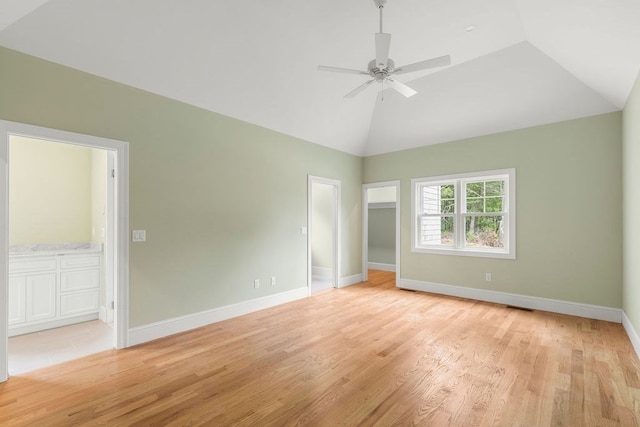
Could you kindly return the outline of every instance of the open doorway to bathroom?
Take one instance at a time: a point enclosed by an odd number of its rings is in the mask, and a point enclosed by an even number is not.
[[[114,290],[113,257],[109,256],[113,248],[113,191],[110,173],[113,169],[113,151],[11,134],[9,138],[9,231],[8,290],[8,375],[15,375],[46,366],[113,348],[115,341],[113,324],[114,316]]]
[[[310,294],[323,290],[339,286],[339,219],[340,181],[319,177],[309,176],[308,181],[309,190],[308,213],[308,246]]]
[[[79,318],[113,324],[110,348],[124,348],[128,346],[129,245],[128,240],[129,218],[129,147],[127,142],[20,123],[0,120],[0,382],[9,380],[9,335],[21,336],[36,332],[36,324],[42,322],[59,328],[71,319]],[[92,217],[88,236],[81,239],[64,237],[64,240],[89,240],[88,242],[48,241],[54,237],[48,236],[45,242],[10,242],[9,215],[17,215],[10,205],[10,139],[24,137],[51,143],[60,143],[69,146],[104,150],[96,155],[91,154],[91,161],[101,162],[107,157],[106,195],[104,243],[91,241],[94,221]],[[66,195],[58,193],[58,198],[43,199],[36,206],[41,212],[53,214],[53,210],[63,204],[71,204]],[[15,262],[10,262],[9,246],[16,252],[40,249],[37,255],[17,255]],[[40,177],[39,186],[45,189],[51,177]],[[101,228],[96,220],[95,235],[102,236]],[[59,254],[60,246],[65,250],[75,250],[80,252]],[[65,160],[52,157],[49,161],[64,164]],[[93,186],[93,179],[85,178],[85,185]],[[10,308],[9,298],[19,304]],[[101,289],[103,279],[105,284],[103,297]],[[101,209],[95,209],[97,214],[101,214]],[[25,233],[34,232],[27,229]]]

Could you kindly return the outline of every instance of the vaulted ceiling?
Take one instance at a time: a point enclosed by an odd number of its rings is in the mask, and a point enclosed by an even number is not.
[[[364,70],[374,55],[374,33],[378,31],[378,11],[372,0],[230,0],[0,0],[0,45],[339,150],[360,155],[370,155],[615,111],[623,108],[640,68],[640,0],[390,0],[384,10],[384,31],[392,34],[391,57],[398,66],[448,54],[453,58],[451,66],[396,77],[419,92],[409,99],[377,83],[352,100],[342,97],[366,80],[367,76],[318,72],[317,64]]]

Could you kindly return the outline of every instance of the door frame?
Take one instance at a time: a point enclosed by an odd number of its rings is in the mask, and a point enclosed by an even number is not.
[[[113,153],[114,163],[113,171],[114,211],[112,234],[113,247],[116,252],[112,258],[115,284],[115,347],[119,349],[128,347],[129,311],[129,244],[128,240],[129,220],[129,146],[127,142],[8,121],[0,120],[0,382],[6,381],[8,377],[8,257],[9,233],[9,189],[8,184],[9,162],[9,137],[13,135],[106,150]]]
[[[363,282],[368,280],[368,189],[387,187],[396,187],[395,214],[395,269],[396,277],[395,282],[397,287],[400,282],[401,273],[400,262],[400,212],[400,197],[401,181],[397,180],[393,181],[389,181],[363,184],[362,189],[362,257]]]
[[[340,215],[341,209],[341,181],[317,176],[308,175],[307,228],[307,284],[309,296],[311,295],[312,273],[312,202],[313,192],[312,188],[314,183],[329,185],[334,187],[333,193],[335,226],[333,232],[333,247],[334,269],[334,283],[333,287],[340,288],[340,247],[341,225]]]

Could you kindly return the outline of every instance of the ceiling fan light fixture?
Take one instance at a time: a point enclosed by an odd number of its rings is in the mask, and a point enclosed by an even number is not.
[[[466,33],[467,32],[472,32],[478,28],[474,25],[470,25],[465,28]]]

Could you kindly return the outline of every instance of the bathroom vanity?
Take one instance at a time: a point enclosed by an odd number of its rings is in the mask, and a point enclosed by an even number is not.
[[[57,244],[23,245],[9,247],[8,316],[9,336],[13,336],[90,320],[98,319],[100,304],[100,290],[102,258],[102,245],[98,243],[62,243]]]

